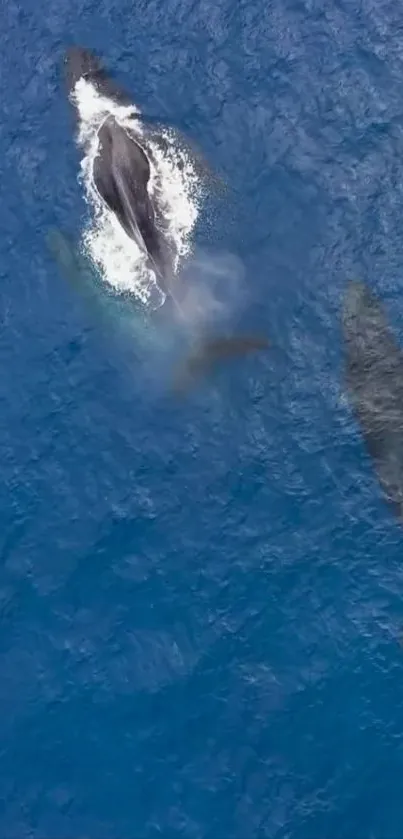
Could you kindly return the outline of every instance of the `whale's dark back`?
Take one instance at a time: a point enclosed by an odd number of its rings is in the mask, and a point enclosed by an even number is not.
[[[148,190],[150,174],[150,163],[144,150],[127,129],[123,127],[110,114],[99,130],[99,151],[94,161],[93,176],[95,185],[100,195],[109,208],[116,216],[126,233],[151,258],[153,267],[157,270],[160,279],[163,280],[165,273],[162,238],[156,224],[154,209]]]
[[[399,516],[403,519],[403,355],[393,335],[380,302],[363,284],[355,282],[350,284],[346,294],[343,315],[343,326],[346,351],[346,376],[351,403],[360,426],[369,453],[373,459],[379,480],[387,498]]]

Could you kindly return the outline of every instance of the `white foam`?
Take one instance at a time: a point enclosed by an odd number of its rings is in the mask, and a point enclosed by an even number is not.
[[[146,265],[145,256],[125,232],[101,199],[94,185],[92,176],[94,159],[97,155],[99,142],[98,133],[100,126],[109,114],[113,114],[118,123],[129,128],[140,140],[145,137],[152,156],[149,189],[151,197],[158,197],[158,202],[164,222],[164,230],[174,254],[174,271],[178,270],[181,261],[190,251],[192,233],[198,216],[201,200],[201,188],[193,161],[179,143],[173,131],[166,129],[159,133],[164,142],[163,146],[148,134],[141,121],[141,112],[133,105],[126,107],[100,95],[93,85],[81,78],[75,88],[73,97],[80,116],[78,144],[83,150],[80,178],[83,184],[85,197],[90,209],[90,218],[83,233],[82,240],[85,251],[95,264],[104,280],[116,291],[130,293],[143,303],[154,308],[162,304],[165,297],[158,287],[154,274]]]

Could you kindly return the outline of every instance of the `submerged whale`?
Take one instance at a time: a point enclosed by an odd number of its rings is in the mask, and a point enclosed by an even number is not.
[[[120,124],[110,112],[103,120],[98,130],[98,148],[93,165],[93,183],[100,197],[113,214],[128,237],[132,239],[144,254],[149,265],[154,271],[163,291],[167,291],[172,263],[168,245],[157,221],[159,209],[150,195],[149,184],[151,171],[149,152],[129,128]],[[72,47],[67,51],[65,61],[68,92],[71,102],[75,106],[74,95],[77,84],[82,80],[92,85],[100,95],[121,105],[130,106],[130,100],[127,94],[115,84],[105,71],[96,55],[87,49]]]
[[[74,291],[86,301],[88,313],[94,316],[95,323],[106,326],[108,333],[112,327],[115,334],[134,339],[144,347],[156,350],[159,346],[166,357],[165,335],[161,334],[157,323],[143,315],[130,296],[108,291],[94,269],[70,238],[58,229],[51,229],[47,235],[47,245],[62,273]],[[171,384],[171,392],[177,395],[184,395],[197,380],[210,373],[218,362],[244,356],[254,351],[266,349],[271,345],[265,337],[253,336],[245,336],[207,337],[190,349],[189,355],[185,349],[185,356],[176,371]]]
[[[94,325],[106,328],[108,335],[112,333],[123,338],[135,339],[143,345],[156,345],[158,334],[129,294],[124,294],[108,289],[90,262],[71,238],[62,231],[56,228],[52,228],[47,232],[46,241],[49,251],[57,264],[62,274],[77,297],[84,301],[87,313]]]
[[[381,304],[374,294],[361,282],[351,282],[346,292],[343,309],[343,328],[346,353],[346,381],[352,406],[360,427],[369,453],[373,460],[380,484],[389,503],[398,517],[403,520],[403,354],[392,332]]]

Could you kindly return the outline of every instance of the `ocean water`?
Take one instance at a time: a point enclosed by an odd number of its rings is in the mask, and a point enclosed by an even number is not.
[[[348,279],[363,278],[383,299],[397,336],[403,341],[403,87],[403,8],[389,0],[330,2],[303,0],[125,2],[66,0],[9,2],[0,7],[1,177],[0,413],[2,466],[0,489],[0,839],[152,839],[159,836],[192,839],[400,839],[403,821],[403,677],[402,530],[384,501],[344,391],[340,309]],[[73,41],[97,50],[149,119],[171,126],[196,145],[223,188],[201,187],[189,235],[209,276],[220,266],[220,293],[228,302],[226,329],[268,334],[271,350],[217,368],[179,398],[170,391],[174,345],[186,350],[178,323],[170,329],[169,316],[133,320],[133,330],[120,331],[122,313],[100,318],[66,279],[46,244],[50,229],[62,230],[79,243],[89,222],[61,71],[64,48]]]

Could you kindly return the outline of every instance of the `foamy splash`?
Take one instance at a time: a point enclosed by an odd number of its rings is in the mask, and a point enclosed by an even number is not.
[[[174,271],[178,270],[180,263],[189,253],[191,246],[191,235],[198,216],[201,199],[201,189],[194,162],[180,145],[173,131],[165,129],[159,132],[160,143],[147,132],[141,120],[141,112],[134,106],[123,106],[99,94],[93,85],[81,78],[75,88],[73,96],[80,117],[78,143],[84,152],[81,164],[81,180],[84,187],[85,197],[90,208],[90,218],[82,236],[83,249],[96,265],[102,277],[115,291],[130,293],[148,307],[156,308],[164,302],[165,296],[159,288],[153,272],[147,267],[144,254],[122,229],[119,223],[101,199],[93,183],[93,163],[98,151],[99,142],[98,129],[110,113],[120,125],[127,127],[140,139],[144,138],[152,156],[149,189],[151,197],[157,198],[166,235],[174,256]]]

